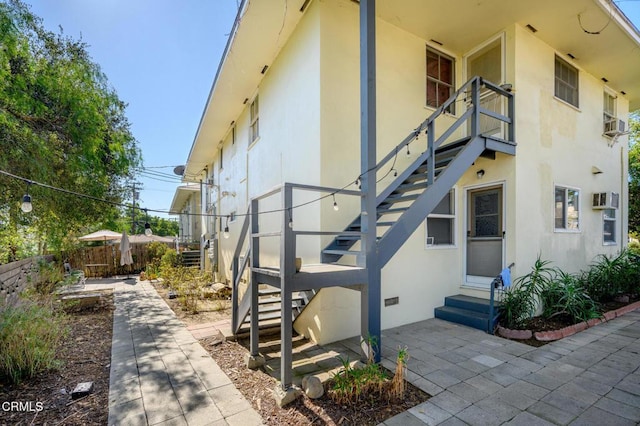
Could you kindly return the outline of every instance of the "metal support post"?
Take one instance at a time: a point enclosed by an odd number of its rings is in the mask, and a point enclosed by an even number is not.
[[[283,390],[287,390],[292,383],[292,292],[290,288],[291,282],[291,278],[295,272],[295,237],[292,229],[290,225],[292,218],[292,188],[290,184],[285,183],[281,191],[283,212],[280,262],[281,296],[281,386]]]
[[[376,363],[380,361],[381,353],[380,331],[381,327],[381,272],[378,264],[377,253],[376,228],[377,216],[376,205],[376,61],[375,0],[360,0],[360,67],[361,101],[361,187],[363,194],[361,202],[361,217],[362,249],[365,255],[364,259],[358,258],[359,266],[365,266],[367,271],[367,284],[361,288],[361,335],[364,340],[372,343]]]
[[[251,222],[250,251],[251,255],[250,264],[251,266],[249,288],[251,292],[250,317],[250,354],[255,357],[259,355],[259,285],[255,271],[259,264],[259,237],[254,237],[259,231],[259,216],[258,214],[259,204],[258,200],[252,200],[250,212],[251,216]]]

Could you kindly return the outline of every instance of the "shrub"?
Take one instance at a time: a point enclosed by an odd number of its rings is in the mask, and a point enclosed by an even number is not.
[[[541,293],[552,283],[555,275],[555,270],[548,266],[551,261],[542,260],[540,254],[529,273],[516,279],[513,286],[504,292],[500,307],[502,324],[508,328],[515,329],[519,329],[526,325],[527,320],[533,316],[539,307]]]
[[[56,288],[56,286],[64,280],[64,273],[61,267],[52,262],[48,262],[41,259],[38,263],[38,272],[37,281],[33,283],[33,288],[38,296],[45,296],[53,294]]]
[[[174,268],[180,265],[180,257],[177,252],[173,249],[168,249],[164,254],[161,259],[160,264],[160,274],[163,275],[163,271],[169,268]]]
[[[525,327],[527,321],[532,315],[532,310],[535,311],[531,298],[528,294],[520,289],[512,287],[504,292],[500,305],[500,316],[502,325],[507,328],[512,329],[521,329]]]
[[[557,276],[549,286],[542,291],[541,297],[543,308],[543,317],[550,318],[561,315],[566,315],[571,318],[574,322],[586,321],[590,319],[599,317],[600,313],[597,305],[588,295],[577,276],[557,270]]]
[[[596,301],[602,303],[610,301],[621,293],[637,293],[640,280],[640,267],[636,256],[625,250],[616,256],[599,255],[588,271],[584,272],[581,276],[581,282],[589,296]]]
[[[368,345],[368,357],[367,364],[361,367],[353,367],[348,359],[339,358],[342,364],[342,369],[334,374],[329,384],[328,396],[338,404],[354,405],[361,401],[374,397],[381,397],[386,395],[389,400],[403,400],[405,392],[405,379],[406,365],[409,355],[406,347],[398,349],[396,363],[395,375],[389,380],[387,371],[377,363],[373,363],[375,339],[369,338],[362,341]]]
[[[169,249],[168,245],[155,241],[150,243],[147,247],[148,254],[150,262],[160,261],[164,255]]]
[[[28,303],[12,307],[7,307],[0,314],[0,363],[0,375],[7,377],[11,383],[20,383],[23,379],[33,377],[38,373],[60,366],[55,356],[57,348],[67,331],[64,322],[64,317],[54,312],[52,308]]]

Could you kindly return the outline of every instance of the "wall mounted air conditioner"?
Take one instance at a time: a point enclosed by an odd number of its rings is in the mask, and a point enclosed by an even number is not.
[[[619,206],[619,193],[611,192],[602,192],[598,193],[593,193],[592,204],[593,209],[617,209]]]
[[[615,118],[604,122],[604,135],[611,137],[617,136],[625,132],[625,121]]]

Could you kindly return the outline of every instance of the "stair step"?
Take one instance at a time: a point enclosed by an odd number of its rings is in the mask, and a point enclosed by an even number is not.
[[[282,301],[281,300],[280,297],[268,297],[264,298],[264,297],[258,300],[259,305],[278,304]],[[293,296],[292,294],[292,301],[297,303],[300,302],[300,304],[303,300],[302,296],[298,295],[299,296]]]
[[[449,296],[445,298],[445,306],[473,311],[485,314],[489,314],[490,301],[487,299],[485,299],[469,296],[458,294],[460,295]],[[494,309],[496,309],[499,304],[494,302]]]
[[[263,313],[264,314],[276,312],[280,313],[281,311],[281,305],[279,304],[274,304],[266,306],[264,305],[259,305],[259,310],[258,308],[259,316],[262,318]],[[297,309],[303,306],[305,306],[300,303],[293,302],[292,305],[292,309]]]
[[[276,311],[278,312],[260,313],[259,316],[259,322],[262,321],[266,321],[281,318],[280,311]],[[245,321],[242,322],[244,323],[250,323],[250,319],[251,315],[249,313],[246,317]]]
[[[378,222],[377,221],[376,226],[381,227],[388,227],[392,226],[397,222],[393,221],[384,221],[382,222]]]
[[[402,202],[413,201],[417,199],[421,194],[415,194],[411,195],[395,196],[390,196],[385,199],[381,204],[381,205],[385,205],[397,203]]]
[[[428,185],[425,181],[420,183],[409,183],[403,184],[397,187],[392,193],[393,194],[398,194],[415,191],[427,189]]]
[[[479,330],[486,331],[488,330],[489,319],[489,315],[474,311],[447,306],[443,306],[435,309],[435,316],[436,318],[463,325],[471,327]]]
[[[334,255],[341,255],[339,256],[349,255],[356,256],[361,254],[361,252],[357,251],[342,250],[326,249],[328,250],[323,250],[323,254]]]
[[[400,208],[384,208],[377,211],[378,215],[395,214],[402,213],[408,210],[408,208],[406,207],[402,207]]]

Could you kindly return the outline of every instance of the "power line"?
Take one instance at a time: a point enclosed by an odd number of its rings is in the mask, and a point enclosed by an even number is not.
[[[124,208],[142,209],[139,207],[135,206],[135,199],[133,205],[108,200],[50,185],[28,179],[24,177],[15,175],[4,170],[0,170],[0,174],[22,181],[30,185],[34,185],[75,196]],[[360,186],[359,184],[364,176],[379,169],[381,165],[376,164],[342,187],[312,200],[287,208],[282,208],[257,212],[257,215],[277,213],[288,211],[290,214],[293,209],[300,208],[334,196],[345,190],[350,186],[354,184]],[[231,216],[227,214],[191,213],[180,212],[180,215],[200,217],[212,217],[223,218]],[[398,150],[396,146],[394,159],[390,169],[378,182],[383,179],[395,170],[395,165],[398,153]],[[142,208],[144,210],[150,212],[166,214],[177,214],[168,210],[146,208]],[[415,138],[414,140],[406,143],[407,151],[410,143],[416,140],[422,130],[422,125],[413,131]],[[252,213],[246,214],[236,214],[234,215],[240,217],[252,215]]]

